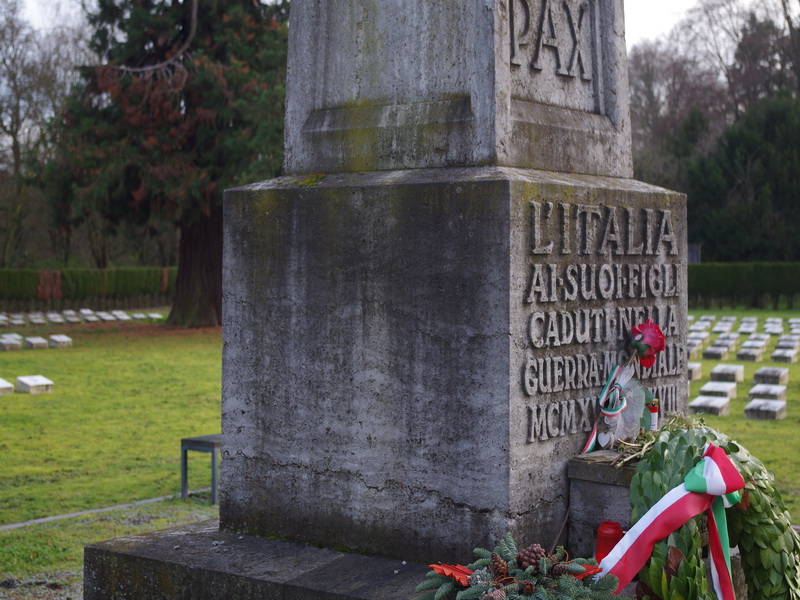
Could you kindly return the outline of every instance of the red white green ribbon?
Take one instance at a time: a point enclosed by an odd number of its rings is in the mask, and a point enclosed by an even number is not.
[[[735,600],[730,569],[729,547],[725,508],[740,501],[740,491],[746,483],[722,448],[709,444],[705,449],[702,459],[686,476],[683,483],[670,491],[637,522],[599,565],[603,574],[611,573],[619,579],[618,593],[631,581],[651,556],[654,545],[693,517],[703,512],[707,512],[713,588],[718,600]]]
[[[585,454],[592,451],[595,447],[597,440],[599,419],[603,417],[616,417],[627,408],[627,401],[622,392],[622,386],[629,380],[632,373],[628,371],[626,363],[626,367],[614,366],[598,398],[599,413],[589,437],[585,445],[580,454]]]

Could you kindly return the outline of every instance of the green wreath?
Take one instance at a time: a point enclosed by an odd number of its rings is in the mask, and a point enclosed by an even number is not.
[[[728,437],[707,426],[696,426],[687,430],[666,430],[661,432],[649,451],[639,461],[630,489],[633,523],[639,519],[670,490],[680,484],[685,476],[700,459],[705,445],[711,442],[725,449],[746,482],[746,494],[742,502],[726,512],[731,544],[739,547],[750,600],[800,600],[800,537],[792,527],[790,517],[774,484],[774,476],[761,462]],[[705,566],[702,559],[700,517],[695,517],[656,546],[648,563],[640,572],[640,589],[645,598],[667,600],[715,600],[714,594],[708,588]]]

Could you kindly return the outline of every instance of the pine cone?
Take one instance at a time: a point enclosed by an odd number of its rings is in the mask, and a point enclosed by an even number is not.
[[[506,561],[502,559],[500,555],[496,553],[491,553],[492,567],[492,571],[496,580],[501,580],[508,577],[508,565]]]
[[[568,567],[566,563],[556,563],[550,570],[549,575],[555,578],[568,573]]]
[[[525,595],[532,595],[535,591],[535,587],[533,583],[526,581],[522,583],[522,593]]]
[[[543,547],[538,544],[533,544],[519,552],[517,556],[517,563],[520,569],[526,570],[530,566],[534,567],[533,572],[538,575],[539,571],[539,563],[540,559],[545,557],[546,553]]]
[[[486,593],[483,597],[486,600],[504,600],[507,596],[506,592],[502,589],[498,588]]]

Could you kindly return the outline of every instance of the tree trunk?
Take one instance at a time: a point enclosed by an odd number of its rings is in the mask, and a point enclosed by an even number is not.
[[[215,206],[210,216],[202,215],[187,225],[182,225],[179,247],[179,259],[175,293],[168,323],[184,327],[211,327],[220,325],[222,316],[222,206]]]

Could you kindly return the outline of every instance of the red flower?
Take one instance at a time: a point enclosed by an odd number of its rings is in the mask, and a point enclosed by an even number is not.
[[[659,326],[654,323],[650,318],[645,323],[633,327],[631,331],[633,338],[631,344],[638,359],[643,367],[650,368],[654,364],[656,354],[665,349],[665,337]]]
[[[467,587],[469,586],[469,576],[474,572],[469,569],[460,565],[451,565],[439,564],[437,565],[428,565],[433,571],[440,575],[453,578],[461,585]]]

